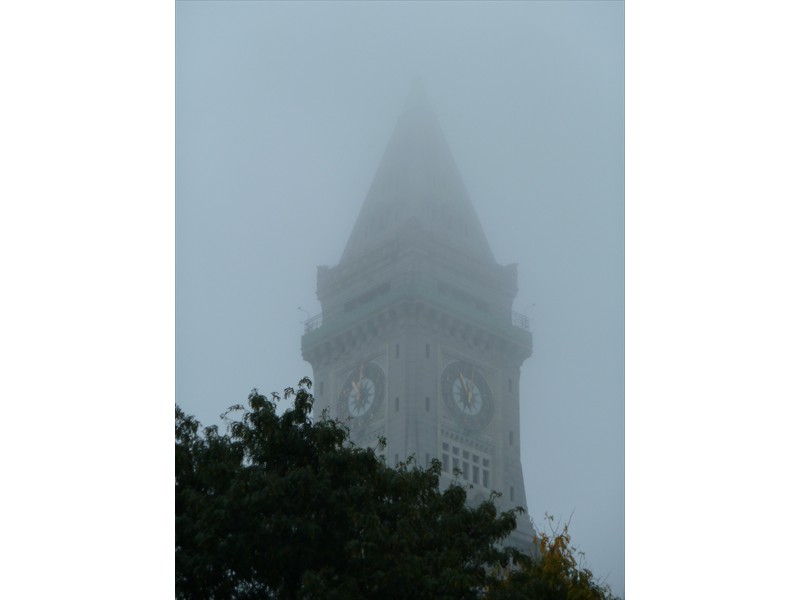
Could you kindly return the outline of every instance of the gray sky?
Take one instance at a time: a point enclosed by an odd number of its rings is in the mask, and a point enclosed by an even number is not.
[[[572,539],[586,554],[588,565],[619,594],[624,593],[624,148],[623,2],[590,1],[493,4],[178,2],[176,6],[176,402],[208,425],[228,406],[243,401],[253,386],[266,392],[292,385],[312,370],[300,357],[301,320],[320,311],[315,294],[316,265],[337,263],[414,77],[421,76],[498,263],[519,263],[519,291],[515,309],[531,316],[535,355],[524,364],[520,383],[523,465],[530,513],[541,526],[545,511],[564,521],[572,515]]]

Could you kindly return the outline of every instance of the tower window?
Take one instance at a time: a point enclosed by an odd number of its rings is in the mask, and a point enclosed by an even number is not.
[[[510,501],[514,502],[514,487],[512,486],[510,486]]]
[[[463,448],[443,442],[442,445],[442,472],[448,472],[453,474],[462,476],[466,482],[477,485],[481,485],[485,488],[490,489],[490,460],[477,451]]]
[[[514,442],[513,433],[513,431],[509,431],[509,444],[513,446]]]
[[[509,377],[508,382],[508,392],[512,392],[513,390],[512,378],[511,380]]]
[[[398,412],[399,412],[399,397],[396,397],[395,400],[395,411]]]
[[[399,455],[396,453],[394,456],[394,466],[397,467],[399,463]],[[513,497],[513,493],[512,491],[512,495]],[[512,489],[513,491],[513,488]]]
[[[426,358],[430,358],[430,344],[426,344]]]
[[[430,412],[430,397],[426,397],[425,399],[425,403],[426,411]]]
[[[324,393],[324,382],[321,381],[319,387],[319,394],[321,397]]]
[[[426,467],[430,466],[430,462],[431,462],[430,458],[430,454],[428,453],[426,453]]]

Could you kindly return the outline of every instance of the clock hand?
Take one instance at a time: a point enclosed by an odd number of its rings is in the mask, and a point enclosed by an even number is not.
[[[462,388],[466,391],[467,395],[467,400],[464,407],[471,408],[472,404],[472,391],[471,387],[467,385],[466,381],[462,373],[458,373],[462,384]]]
[[[475,388],[474,377],[475,373],[475,369],[473,367],[472,372],[472,374],[469,380],[470,388],[470,392],[469,396],[470,398],[470,406],[473,407],[473,402],[474,404],[473,397]]]
[[[363,404],[362,399],[361,389],[360,388],[360,384],[356,384],[356,382],[355,381],[351,381],[353,389],[354,389],[356,396],[356,400],[359,407]]]

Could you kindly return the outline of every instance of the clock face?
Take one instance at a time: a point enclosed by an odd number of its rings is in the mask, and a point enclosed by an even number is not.
[[[382,370],[374,363],[363,363],[347,375],[339,393],[339,411],[341,415],[361,420],[368,419],[374,416],[383,397],[384,389],[384,376]]]
[[[458,361],[450,364],[442,373],[442,393],[443,399],[453,418],[467,430],[476,431],[481,431],[488,425],[492,418],[493,410],[491,392],[488,384],[485,378],[478,368],[464,361]]]

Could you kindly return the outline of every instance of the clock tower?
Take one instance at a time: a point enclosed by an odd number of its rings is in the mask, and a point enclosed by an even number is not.
[[[497,264],[435,116],[419,87],[413,89],[379,166],[338,265],[318,267],[317,292],[323,313],[307,321],[302,341],[303,358],[313,366],[317,415],[323,410],[348,424],[354,443],[375,448],[380,437],[388,441],[382,452],[390,466],[413,455],[418,464],[427,466],[433,458],[442,462],[441,486],[457,481],[466,485],[469,501],[487,500],[493,490],[501,493],[497,508],[527,507],[520,458],[519,368],[532,352],[532,339],[526,319],[511,310],[517,291],[517,266]],[[510,542],[530,550],[534,533],[526,513],[520,516]]]

